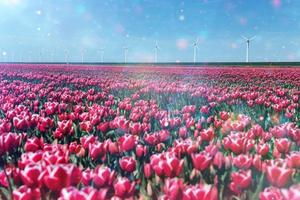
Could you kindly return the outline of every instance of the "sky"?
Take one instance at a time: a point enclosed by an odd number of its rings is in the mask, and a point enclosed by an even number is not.
[[[249,61],[300,61],[300,0],[294,0],[0,0],[0,61],[22,61],[61,62],[65,61],[72,62],[100,62],[102,54],[104,62],[124,62],[124,47],[128,47],[127,56],[127,62],[154,62],[155,56],[155,44],[157,40],[159,48],[157,54],[157,62],[192,62],[194,53],[193,43],[198,39],[198,45],[196,57],[197,62],[219,62],[223,61],[232,62],[246,61],[246,43],[240,36],[250,37],[256,36],[250,44]]]

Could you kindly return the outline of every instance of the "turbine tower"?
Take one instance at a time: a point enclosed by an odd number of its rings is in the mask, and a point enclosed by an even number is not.
[[[64,51],[65,57],[65,63],[68,64],[68,60],[69,52],[66,48]]]
[[[100,52],[101,63],[105,62],[104,61],[104,48],[100,48],[99,52]]]
[[[127,63],[127,59],[128,47],[124,46],[123,48],[124,52],[124,63]]]
[[[256,36],[254,36],[250,38],[248,38],[244,36],[241,37],[245,40],[246,44],[246,61],[248,64],[249,60],[249,52],[250,42],[255,39]]]
[[[193,44],[193,62],[196,63],[197,59],[197,51],[199,44],[199,38],[197,38],[195,42]]]
[[[158,51],[160,48],[158,44],[158,41],[156,41],[155,44],[155,50],[154,48],[155,52],[154,58],[156,64],[158,61]]]
[[[51,56],[50,61],[51,62],[53,63],[54,61],[55,51],[54,49],[51,53],[50,51],[50,58]]]
[[[84,53],[87,51],[85,49],[81,49],[80,53],[81,51],[81,63],[84,63]]]

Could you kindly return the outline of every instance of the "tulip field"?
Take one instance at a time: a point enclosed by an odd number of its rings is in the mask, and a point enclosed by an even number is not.
[[[278,67],[244,67],[132,66],[97,66],[29,64],[0,64],[0,199],[31,200],[37,199],[82,200],[126,199],[195,200],[300,200],[300,109],[299,105],[300,89],[300,68]]]

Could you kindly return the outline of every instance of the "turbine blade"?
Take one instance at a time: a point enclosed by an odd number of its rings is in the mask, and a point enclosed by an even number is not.
[[[250,41],[255,39],[257,37],[255,36],[254,36],[249,39]]]
[[[244,36],[240,36],[245,40],[248,40],[248,38]]]

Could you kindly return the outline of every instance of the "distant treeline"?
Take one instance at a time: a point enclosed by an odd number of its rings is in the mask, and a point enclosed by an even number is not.
[[[199,62],[195,63],[187,62],[181,62],[179,63],[175,62],[153,63],[138,63],[136,62],[132,63],[110,62],[105,63],[97,62],[83,62],[85,63],[77,62],[68,62],[70,63],[62,62],[0,62],[0,64],[60,64],[81,65],[97,65],[101,66],[101,65],[105,66],[109,65],[110,66],[183,66],[191,67],[212,66],[257,66],[268,67],[281,66],[298,67],[300,66],[300,62],[248,62],[250,63],[242,62]]]

